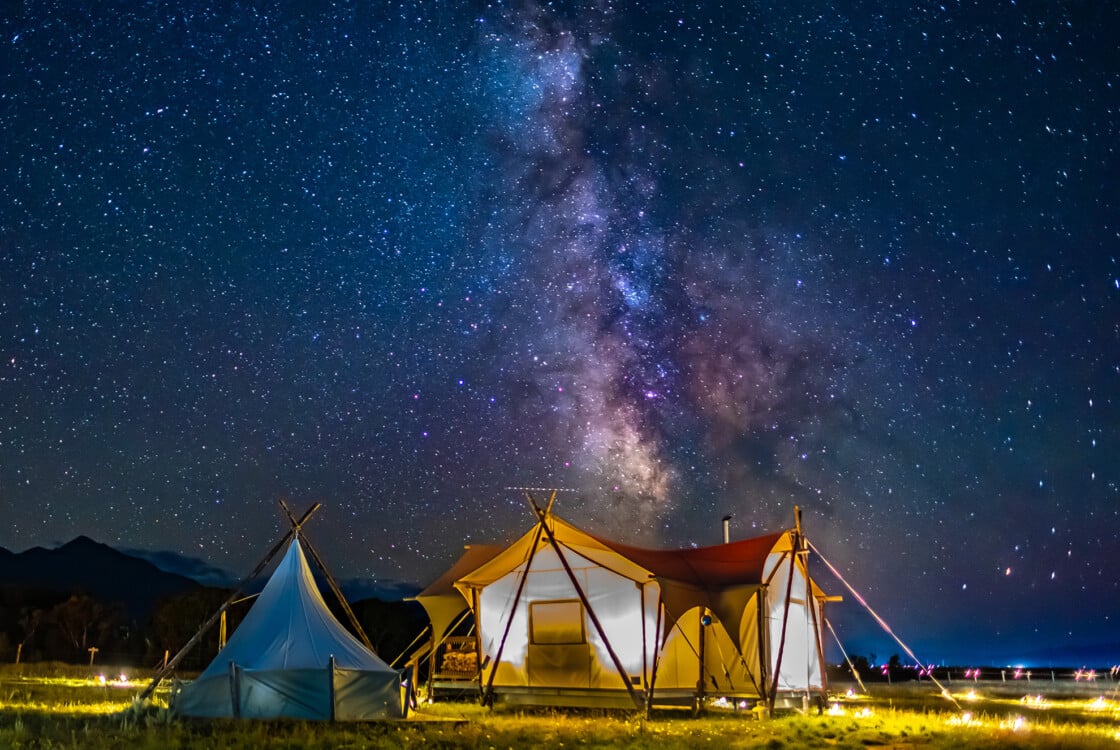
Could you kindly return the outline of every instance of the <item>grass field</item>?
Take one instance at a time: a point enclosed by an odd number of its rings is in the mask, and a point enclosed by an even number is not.
[[[713,707],[697,719],[685,713],[658,712],[650,719],[622,712],[489,711],[471,703],[446,703],[424,706],[406,721],[365,724],[339,724],[296,722],[181,721],[169,716],[159,697],[148,707],[133,704],[144,683],[122,681],[110,670],[103,681],[86,669],[38,664],[33,669],[0,669],[0,748],[76,748],[138,750],[162,748],[389,748],[412,747],[465,748],[578,747],[631,748],[866,748],[1120,748],[1120,703],[1114,683],[1067,685],[957,682],[949,686],[960,710],[928,683],[871,687],[871,695],[846,696],[842,686],[823,715],[793,713],[757,721],[751,713]]]

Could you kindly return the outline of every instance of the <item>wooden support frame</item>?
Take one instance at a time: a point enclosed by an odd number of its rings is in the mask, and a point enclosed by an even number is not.
[[[660,594],[660,583],[659,590],[658,605],[654,630],[655,646],[653,662],[646,693],[646,706],[645,713],[647,718],[651,716],[654,700],[654,694],[658,670],[664,644],[662,636],[664,607]]]
[[[308,552],[317,566],[323,574],[329,586],[362,643],[372,652],[376,654],[376,651],[341,590],[337,582],[308,538],[304,536],[301,544]],[[284,501],[280,499],[280,505],[291,523],[295,526],[297,522],[295,518]],[[294,527],[293,533],[297,532]]]
[[[796,572],[796,554],[789,554],[789,561],[790,570],[789,572],[784,600],[783,614],[777,656],[775,661],[771,693],[769,697],[769,709],[773,712],[776,701],[787,632],[788,627],[789,611],[791,600],[793,579]],[[795,530],[793,542],[794,551],[800,544],[800,536]]]
[[[542,533],[543,522],[538,527],[521,575],[518,584],[506,623],[492,667],[484,688],[480,688],[480,701],[482,705],[491,706],[493,702],[493,684],[509,634],[512,624],[514,611],[520,602],[524,587],[528,577],[532,562],[535,557]],[[480,612],[477,608],[478,602],[478,593],[474,590],[475,611]],[[479,664],[480,676],[484,666],[480,660]],[[481,627],[479,633],[479,647],[481,650]]]

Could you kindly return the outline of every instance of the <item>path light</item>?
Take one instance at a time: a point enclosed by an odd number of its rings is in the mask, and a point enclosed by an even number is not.
[[[982,723],[976,720],[975,720],[971,712],[965,712],[958,716],[952,716],[946,722],[951,725],[964,726],[973,726]]]

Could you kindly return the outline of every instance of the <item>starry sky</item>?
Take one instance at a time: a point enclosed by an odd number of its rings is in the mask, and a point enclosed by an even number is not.
[[[425,584],[449,566],[465,543],[509,540],[533,522],[517,487],[561,487],[556,512],[591,531],[650,547],[718,543],[725,513],[736,539],[789,525],[799,504],[812,541],[925,660],[1047,660],[1063,649],[1120,661],[1120,544],[1120,159],[1120,10],[1112,3],[1049,2],[553,3],[408,2],[277,4],[244,0],[81,4],[25,0],[0,15],[0,542],[13,551],[87,535],[116,546],[175,551],[244,574],[284,529],[276,499],[325,506],[307,532],[339,574]],[[893,653],[850,596],[834,610],[850,652]],[[826,590],[847,593],[820,569]]]

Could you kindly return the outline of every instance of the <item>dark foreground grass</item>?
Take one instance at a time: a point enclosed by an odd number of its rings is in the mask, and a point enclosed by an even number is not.
[[[1056,701],[976,695],[959,710],[928,687],[899,688],[859,699],[838,699],[824,715],[794,713],[759,722],[747,713],[714,710],[697,719],[682,713],[655,713],[652,720],[623,712],[489,711],[473,704],[445,703],[427,706],[402,722],[339,724],[287,721],[185,721],[172,718],[158,700],[143,708],[132,703],[142,686],[98,681],[81,671],[68,675],[0,672],[0,748],[72,748],[139,750],[234,747],[247,749],[452,748],[590,747],[613,748],[769,748],[775,750],[811,748],[1097,748],[1120,748],[1120,708],[1113,700],[1081,697]]]

